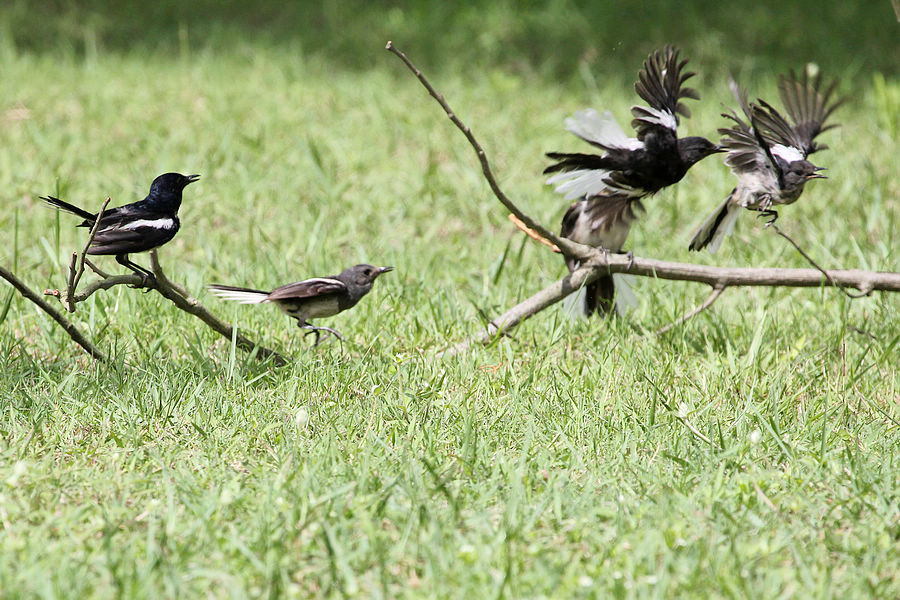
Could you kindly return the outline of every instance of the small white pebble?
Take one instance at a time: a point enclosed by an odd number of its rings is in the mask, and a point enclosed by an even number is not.
[[[756,445],[760,443],[762,435],[760,430],[755,429],[751,432],[749,437],[751,444]]]

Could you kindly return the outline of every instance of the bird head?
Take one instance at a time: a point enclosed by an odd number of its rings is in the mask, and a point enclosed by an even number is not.
[[[184,175],[177,173],[165,173],[155,178],[151,185],[147,199],[161,204],[165,207],[176,211],[180,205],[182,197],[182,190],[188,185],[198,180],[201,175]]]
[[[678,141],[678,149],[682,160],[690,166],[713,154],[727,151],[727,149],[710,141],[705,138],[698,136],[680,138]]]
[[[395,269],[392,266],[378,267],[367,264],[359,264],[345,270],[341,275],[340,278],[360,286],[371,286],[377,277],[384,273]]]

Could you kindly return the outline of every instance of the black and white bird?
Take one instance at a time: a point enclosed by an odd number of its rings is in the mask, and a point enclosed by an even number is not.
[[[695,73],[683,71],[688,59],[679,59],[680,51],[671,45],[649,55],[638,75],[634,90],[649,106],[636,105],[631,108],[636,138],[628,137],[608,110],[602,114],[592,109],[580,111],[566,121],[567,130],[603,151],[603,155],[553,152],[546,155],[557,162],[545,169],[544,174],[555,174],[546,181],[567,199],[578,199],[569,208],[562,221],[561,236],[613,252],[621,252],[638,211],[644,210],[641,200],[682,179],[693,164],[723,149],[707,139],[697,136],[678,138],[679,115],[689,117],[691,111],[680,101],[685,98],[699,99],[698,91],[683,85]],[[576,299],[572,312],[587,316],[594,312],[609,313],[614,306],[615,278],[623,291],[622,280],[616,276],[605,276],[586,287]],[[577,268],[577,261],[566,259],[569,270]],[[621,298],[616,308],[622,309]]]
[[[722,115],[735,123],[731,127],[719,129],[722,145],[728,149],[725,162],[737,177],[738,183],[726,199],[695,231],[688,249],[697,251],[707,248],[715,254],[726,236],[733,231],[736,220],[744,209],[758,211],[773,223],[778,213],[771,207],[793,203],[800,197],[807,181],[825,177],[817,172],[823,169],[807,160],[808,156],[827,147],[816,143],[815,138],[821,133],[838,125],[825,123],[844,100],[836,97],[837,80],[824,85],[820,74],[812,78],[805,71],[799,76],[792,71],[788,76],[781,76],[778,83],[779,95],[788,117],[782,116],[773,106],[762,100],[750,104],[745,93],[732,80],[731,88],[744,116],[733,110]]]
[[[208,285],[209,289],[216,295],[224,299],[247,304],[273,303],[284,313],[297,320],[297,326],[315,334],[314,348],[320,341],[320,331],[331,333],[343,340],[342,336],[333,328],[310,325],[309,320],[333,316],[355,306],[371,289],[376,279],[382,274],[391,271],[393,267],[377,267],[366,264],[359,264],[347,269],[335,276],[308,279],[279,287],[269,292],[254,289],[221,285]]]
[[[184,175],[177,173],[166,173],[155,178],[146,197],[139,201],[104,211],[95,235],[86,254],[91,255],[114,255],[117,262],[144,277],[152,279],[152,272],[129,260],[128,254],[148,251],[169,242],[179,230],[180,222],[177,213],[181,204],[183,189],[191,183],[198,180],[201,175]],[[52,206],[85,219],[77,226],[93,228],[98,215],[51,196],[40,198]]]

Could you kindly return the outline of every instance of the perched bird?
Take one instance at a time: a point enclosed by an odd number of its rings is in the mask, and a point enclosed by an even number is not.
[[[334,329],[310,324],[308,320],[333,316],[355,306],[371,289],[378,276],[393,269],[393,267],[377,267],[366,264],[358,264],[343,271],[339,275],[319,278],[313,278],[281,286],[269,292],[253,289],[220,285],[208,285],[209,289],[216,295],[224,299],[247,304],[273,303],[284,313],[297,320],[298,327],[310,330],[307,334],[315,333],[314,348],[320,341],[320,331],[332,333],[342,340],[342,336]]]
[[[799,77],[792,70],[789,75],[780,77],[778,87],[781,100],[790,121],[764,100],[748,103],[747,94],[732,81],[731,88],[740,106],[743,117],[733,110],[722,115],[735,123],[730,128],[719,128],[723,146],[729,150],[724,161],[738,178],[738,183],[727,198],[697,229],[688,248],[697,251],[707,247],[715,254],[724,239],[733,229],[738,215],[745,209],[758,211],[772,222],[778,217],[772,206],[794,203],[800,196],[808,180],[825,177],[817,172],[823,169],[806,160],[808,156],[827,147],[814,141],[819,134],[838,125],[825,123],[834,111],[844,100],[835,97],[836,80],[824,86],[821,74],[811,79],[805,71]]]
[[[117,262],[144,277],[152,279],[152,272],[129,260],[128,254],[148,251],[169,242],[179,230],[180,222],[177,213],[182,201],[182,191],[189,184],[199,179],[200,175],[184,175],[176,173],[167,173],[159,176],[152,182],[149,193],[143,200],[104,211],[95,235],[86,254],[91,255],[115,255]],[[77,226],[93,228],[98,215],[51,196],[45,196],[42,200],[57,208],[85,219]]]
[[[681,180],[693,164],[723,149],[701,136],[678,138],[679,115],[689,118],[690,112],[680,99],[687,98],[699,99],[698,91],[684,86],[685,81],[696,74],[684,71],[687,59],[679,60],[679,50],[669,45],[650,54],[638,75],[634,90],[649,106],[635,105],[631,110],[637,138],[628,138],[608,110],[601,115],[592,109],[577,112],[565,122],[567,130],[603,151],[603,155],[551,152],[546,155],[557,162],[543,170],[545,174],[555,173],[546,182],[557,186],[554,190],[569,199],[578,199],[567,211],[562,222],[561,237],[614,252],[621,252],[638,210],[645,210],[640,200]],[[609,313],[613,307],[615,286],[611,276],[604,276],[585,288],[578,312],[586,316],[594,312]],[[578,262],[567,258],[569,271],[576,269]]]

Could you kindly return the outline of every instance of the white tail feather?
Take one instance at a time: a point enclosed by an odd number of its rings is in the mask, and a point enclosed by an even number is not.
[[[259,304],[267,301],[268,293],[249,290],[238,290],[214,287],[210,285],[209,289],[215,295],[226,300],[238,302],[244,304]]]

